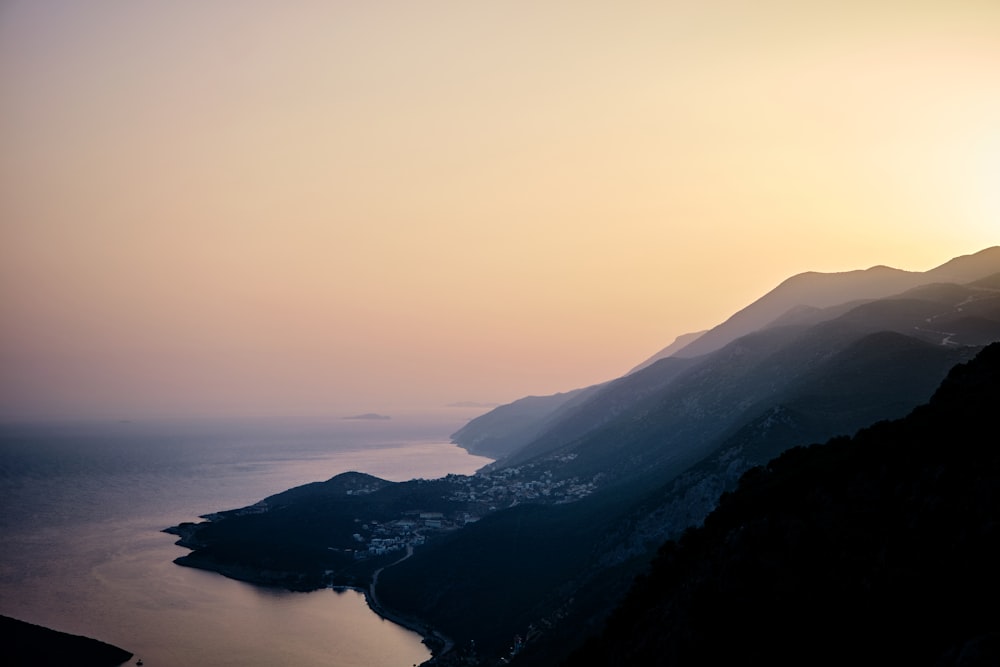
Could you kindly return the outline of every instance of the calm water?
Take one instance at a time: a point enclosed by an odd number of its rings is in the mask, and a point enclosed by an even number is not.
[[[186,552],[160,529],[212,511],[243,506],[296,485],[326,479],[346,470],[358,470],[394,480],[437,477],[450,472],[469,473],[488,462],[448,443],[448,435],[476,413],[455,410],[439,415],[396,416],[390,421],[311,420],[307,419],[35,425],[0,425],[0,530],[4,536],[0,559],[0,613],[68,632],[95,637],[134,652],[149,667],[202,665],[374,667],[408,666],[430,657],[419,636],[372,614],[359,593],[326,591],[291,593],[236,582],[214,574],[176,566],[170,561]]]

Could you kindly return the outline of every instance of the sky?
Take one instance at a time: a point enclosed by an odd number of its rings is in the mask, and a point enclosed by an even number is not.
[[[145,416],[343,414],[437,407],[460,401],[499,402],[571,389],[617,377],[685,332],[709,329],[798,271],[846,271],[881,264],[921,271],[1000,242],[1000,4],[992,0],[825,1],[732,0],[680,1],[308,1],[0,0],[0,419],[129,418]]]

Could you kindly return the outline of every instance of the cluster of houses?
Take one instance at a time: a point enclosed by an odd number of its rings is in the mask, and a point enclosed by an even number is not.
[[[361,525],[361,530],[353,535],[356,545],[353,557],[360,559],[383,555],[423,544],[429,532],[455,529],[476,521],[484,514],[524,502],[539,502],[549,504],[562,504],[582,499],[595,491],[603,475],[599,474],[587,481],[576,478],[555,479],[551,471],[537,472],[532,464],[468,476],[451,474],[446,477],[451,490],[446,500],[462,504],[467,510],[446,515],[441,512],[415,510],[405,511],[399,519],[387,522],[369,521]],[[369,492],[364,488],[346,492],[352,496]]]
[[[575,477],[555,480],[551,471],[546,471],[536,477],[529,477],[521,467],[511,467],[495,472],[466,477],[458,476],[451,476],[457,488],[447,499],[454,501],[483,504],[490,511],[529,501],[557,504],[572,502],[583,498],[594,492],[603,475],[598,473],[593,479],[585,481]]]
[[[367,538],[360,533],[355,533],[352,538],[365,548],[355,549],[355,558],[360,559],[389,553],[424,544],[426,538],[422,531],[432,531],[453,529],[479,519],[466,511],[453,518],[447,518],[442,512],[428,512],[413,510],[404,513],[404,517],[394,521],[382,523],[373,520],[362,525],[362,529],[372,536]]]

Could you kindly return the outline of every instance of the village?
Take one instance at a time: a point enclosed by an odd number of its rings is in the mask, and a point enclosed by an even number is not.
[[[355,542],[354,558],[358,560],[379,556],[419,546],[425,543],[430,534],[456,530],[479,520],[486,514],[527,502],[550,504],[562,504],[582,499],[595,491],[603,476],[599,474],[585,482],[575,478],[555,480],[552,472],[547,470],[535,477],[530,465],[474,475],[449,475],[444,478],[450,491],[443,499],[463,509],[447,513],[414,509],[403,511],[398,519],[385,521],[355,519],[360,529],[352,535]],[[362,495],[367,491],[359,489],[347,493],[354,495]]]

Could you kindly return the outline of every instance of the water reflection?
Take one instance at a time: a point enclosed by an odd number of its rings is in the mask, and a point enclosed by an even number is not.
[[[252,586],[211,573],[175,566],[171,560],[187,552],[159,529],[205,512],[245,505],[290,487],[358,469],[392,479],[439,476],[449,472],[471,472],[487,462],[443,441],[453,424],[439,425],[438,440],[405,441],[405,425],[395,422],[390,439],[347,422],[347,434],[335,423],[328,429],[310,428],[306,437],[277,429],[272,444],[264,436],[194,430],[145,434],[133,424],[110,433],[93,430],[13,434],[0,430],[0,528],[5,532],[5,548],[0,554],[0,613],[68,632],[96,637],[135,652],[148,667],[207,665],[254,667],[279,665],[353,667],[408,666],[430,657],[418,635],[373,615],[358,591],[289,592]],[[434,429],[422,423],[421,438]]]

